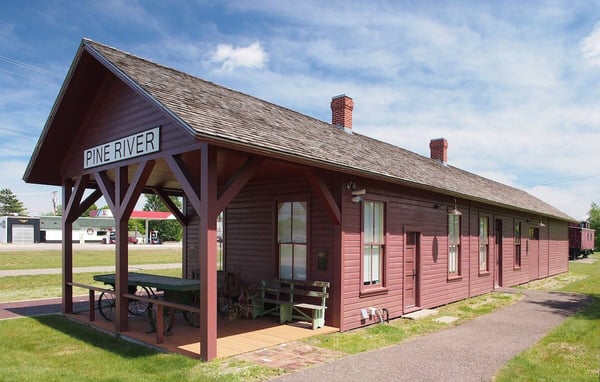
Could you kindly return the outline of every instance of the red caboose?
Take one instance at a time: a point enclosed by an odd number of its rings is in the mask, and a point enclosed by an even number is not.
[[[578,224],[569,224],[569,259],[575,259],[580,256],[586,257],[594,252],[595,230],[590,228],[590,223],[585,221]]]

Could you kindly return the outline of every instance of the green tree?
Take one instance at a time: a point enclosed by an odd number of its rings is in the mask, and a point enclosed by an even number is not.
[[[144,220],[140,219],[130,219],[128,222],[128,231],[132,232],[136,232],[142,236],[145,236],[145,224]]]
[[[162,221],[149,221],[149,230],[158,231],[161,238],[165,241],[180,241],[182,238],[182,228],[178,221],[174,220],[166,220]],[[169,210],[159,197],[154,194],[145,194],[146,200],[144,207],[144,211],[158,211],[167,212]],[[178,208],[181,208],[182,204],[181,198],[171,196],[170,199]]]
[[[596,231],[595,240],[595,248],[600,251],[600,206],[593,202],[590,209],[589,214],[588,222],[590,223],[590,227]]]
[[[16,196],[10,189],[7,188],[0,190],[0,215],[15,215],[13,214],[21,215],[25,215],[28,213],[24,207],[23,203],[18,200]]]

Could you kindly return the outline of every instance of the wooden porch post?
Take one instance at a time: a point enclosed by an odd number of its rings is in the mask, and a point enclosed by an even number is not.
[[[200,356],[205,361],[209,361],[215,358],[217,354],[217,267],[216,263],[217,257],[216,239],[217,199],[217,190],[216,149],[203,142],[200,146],[201,160],[199,185],[179,155],[164,157],[167,163],[180,184],[186,196],[199,216],[199,249],[200,287]]]
[[[122,213],[121,204],[127,190],[128,184],[128,174],[127,167],[118,167],[116,170],[115,197],[117,214],[114,214],[116,226],[116,235],[115,284],[116,312],[115,322],[117,332],[128,331],[128,299],[122,295],[128,291],[128,217]]]
[[[139,164],[130,184],[128,184],[128,166],[120,166],[115,169],[115,183],[113,184],[105,172],[94,172],[94,176],[101,191],[115,219],[117,240],[116,247],[116,260],[115,283],[116,305],[115,330],[119,332],[128,331],[128,300],[122,295],[128,292],[128,221],[135,204],[149,177],[155,164],[155,160],[147,160]]]
[[[62,307],[62,313],[73,313],[73,288],[70,284],[73,280],[73,257],[72,234],[72,222],[69,218],[68,213],[65,213],[64,209],[68,204],[72,193],[73,181],[70,179],[63,179],[62,201],[63,208],[62,225]]]
[[[201,283],[200,292],[200,305],[201,315],[200,326],[201,358],[206,361],[214,359],[217,354],[217,274],[216,221],[217,187],[216,150],[205,143],[201,151],[201,174],[200,197],[200,212],[199,254],[200,276]]]
[[[73,250],[72,229],[74,221],[102,195],[97,189],[82,202],[81,201],[89,180],[89,175],[83,175],[75,182],[71,179],[63,179],[63,202],[62,225],[62,297],[62,309],[63,313],[73,313],[73,303],[72,298],[73,296],[72,285],[69,284],[73,281]]]

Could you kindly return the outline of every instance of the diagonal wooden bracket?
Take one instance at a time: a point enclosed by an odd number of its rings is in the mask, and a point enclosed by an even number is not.
[[[105,171],[94,171],[93,174],[105,200],[111,211],[117,211],[117,206],[115,198],[115,183],[110,180],[107,175]]]
[[[231,178],[225,186],[223,191],[218,199],[216,207],[216,213],[217,215],[223,211],[247,183],[254,175],[259,167],[263,162],[264,158],[249,158],[236,172]]]
[[[187,218],[181,211],[173,202],[170,198],[162,189],[156,188],[151,188],[155,195],[156,194],[169,210],[175,217],[181,225],[187,225]]]
[[[334,224],[338,225],[341,224],[341,213],[340,209],[335,200],[333,196],[327,187],[323,180],[316,176],[312,170],[307,168],[303,170],[304,174],[308,180],[313,190],[319,198],[326,208],[328,213]]]
[[[73,189],[75,191],[70,193],[67,205],[64,207],[63,214],[66,220],[71,223],[75,221],[81,214],[78,214],[79,210],[79,203],[86,189],[86,187],[89,181],[89,175],[84,175],[75,182]]]
[[[201,202],[198,190],[189,180],[192,179],[187,168],[185,164],[179,155],[175,156],[168,155],[164,158],[168,165],[180,184],[186,196],[198,214],[202,209]]]
[[[148,160],[143,162],[138,166],[130,184],[123,198],[120,202],[119,211],[120,216],[130,216],[145,185],[155,165],[155,160]]]

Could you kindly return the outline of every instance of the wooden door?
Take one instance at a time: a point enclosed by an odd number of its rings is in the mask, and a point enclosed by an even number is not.
[[[495,252],[494,250],[495,258],[494,283],[494,287],[497,288],[502,286],[502,243],[503,239],[502,232],[502,219],[496,219],[495,222]]]
[[[404,310],[409,309],[418,305],[418,291],[419,257],[419,232],[407,232],[406,237],[404,276]]]

